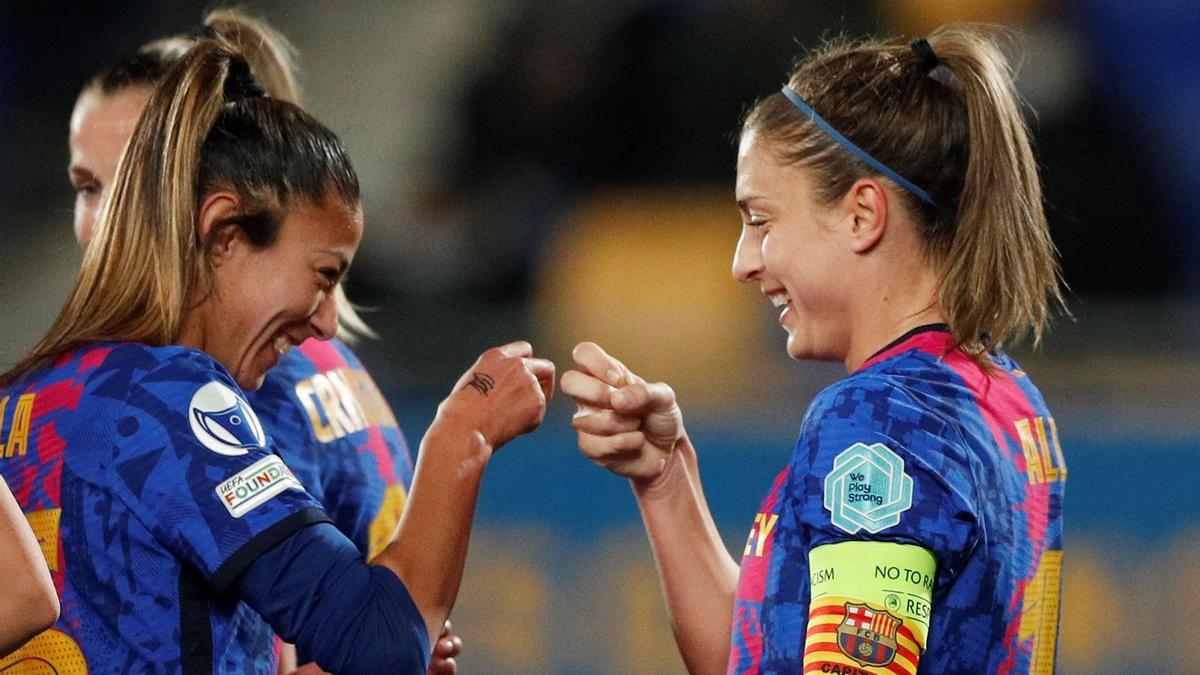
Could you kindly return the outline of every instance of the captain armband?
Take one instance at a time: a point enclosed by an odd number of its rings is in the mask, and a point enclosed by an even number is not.
[[[914,675],[926,644],[936,566],[932,553],[919,546],[877,541],[845,541],[813,548],[809,554],[812,594],[804,651],[804,672],[838,673],[842,674],[883,673]]]

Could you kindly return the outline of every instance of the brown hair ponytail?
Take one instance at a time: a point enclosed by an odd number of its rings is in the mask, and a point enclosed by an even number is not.
[[[295,49],[283,35],[265,22],[233,9],[225,8],[212,11],[204,18],[204,25],[213,31],[217,37],[226,42],[244,57],[256,79],[271,97],[299,104],[301,92],[296,78]]]
[[[960,341],[969,346],[974,338],[987,337],[997,345],[1031,331],[1036,344],[1047,326],[1052,303],[1064,303],[1058,281],[1058,266],[1043,207],[1041,187],[1028,130],[1019,107],[1011,72],[998,46],[975,31],[953,25],[935,32],[928,40],[944,66],[954,75],[955,87],[965,104],[969,147],[952,242],[946,254],[939,303]]]
[[[1056,253],[1049,236],[1035,160],[1008,66],[988,28],[951,24],[928,35],[928,44],[892,42],[834,43],[803,60],[790,77],[788,86],[834,128],[870,156],[928,193],[930,204],[901,189],[901,204],[919,225],[928,258],[942,275],[937,302],[959,344],[984,364],[984,353],[1029,333],[1039,342],[1054,304],[1063,305]],[[842,197],[857,178],[878,173],[824,132],[780,92],[761,100],[748,114],[742,130],[756,130],[785,161],[814,172],[820,185],[817,197],[829,203]]]

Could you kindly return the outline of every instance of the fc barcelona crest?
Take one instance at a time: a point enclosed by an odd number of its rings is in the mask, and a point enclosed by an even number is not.
[[[837,629],[839,647],[843,654],[864,666],[885,666],[893,661],[897,650],[897,632],[902,623],[901,619],[885,611],[872,609],[864,604],[845,603],[845,617]]]

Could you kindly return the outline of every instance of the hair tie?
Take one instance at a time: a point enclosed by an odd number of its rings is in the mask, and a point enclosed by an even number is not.
[[[237,101],[249,98],[265,96],[265,89],[258,83],[245,59],[237,55],[230,59],[229,68],[224,84],[224,96],[227,101]]]
[[[941,61],[935,53],[926,38],[921,37],[913,39],[910,44],[911,49],[920,59],[920,67],[923,73],[928,74],[935,68],[941,65]]]

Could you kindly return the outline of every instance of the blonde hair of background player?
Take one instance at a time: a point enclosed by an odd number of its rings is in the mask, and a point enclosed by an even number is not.
[[[300,105],[301,91],[297,78],[296,51],[284,35],[265,22],[234,9],[225,8],[212,11],[206,16],[202,24],[244,56],[259,83],[270,97]],[[147,97],[171,66],[179,62],[197,38],[189,36],[174,36],[148,42],[137,51],[148,68],[134,77],[105,82],[104,72],[90,80],[81,91],[77,101],[83,101],[87,96],[110,97],[131,89],[143,89]],[[340,283],[334,290],[334,300],[338,310],[340,339],[353,343],[358,336],[378,337],[358,314],[356,309],[346,296]]]
[[[930,193],[939,206],[927,206],[906,190],[895,191],[923,239],[925,259],[941,275],[937,303],[959,345],[986,368],[985,352],[1030,333],[1039,344],[1054,306],[1063,307],[1056,253],[1045,217],[1036,163],[1009,66],[989,30],[978,26],[950,25],[936,29],[927,39],[941,65],[927,76],[917,63],[921,59],[907,43],[833,43],[801,63],[787,83],[831,124],[893,170]],[[863,163],[844,149],[778,92],[759,102],[747,116],[741,133],[757,132],[783,161],[807,171],[817,188],[817,198],[828,205],[842,198],[853,183],[865,174]],[[877,105],[880,96],[890,97],[887,108]]]
[[[58,618],[59,602],[56,589],[50,575],[46,560],[30,526],[6,483],[0,478],[0,552],[0,578],[4,579],[5,589],[0,594],[0,658],[4,657],[44,630],[51,627]]]

